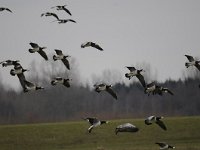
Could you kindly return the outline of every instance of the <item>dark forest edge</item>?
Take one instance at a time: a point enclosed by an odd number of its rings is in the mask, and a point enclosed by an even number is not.
[[[161,115],[166,117],[173,116],[191,116],[200,115],[200,103],[199,99],[200,95],[200,91],[199,87],[200,79],[194,78],[188,78],[183,81],[181,80],[175,81],[169,80],[159,84],[159,85],[170,88],[174,92],[174,96],[166,94],[162,96],[158,95],[146,95],[142,86],[138,82],[134,82],[127,86],[123,83],[118,83],[113,86],[113,88],[116,92],[118,96],[118,101],[113,100],[111,96],[104,92],[98,94],[88,87],[74,86],[67,88],[60,86],[55,88],[51,86],[44,90],[36,93],[32,92],[26,94],[22,92],[19,93],[12,90],[5,90],[1,84],[0,103],[0,123],[3,124],[35,123],[42,122],[54,122],[70,120],[79,120],[84,117],[91,116],[97,117],[103,119],[137,118],[144,118],[150,115]],[[43,85],[48,84],[47,81],[43,81]]]

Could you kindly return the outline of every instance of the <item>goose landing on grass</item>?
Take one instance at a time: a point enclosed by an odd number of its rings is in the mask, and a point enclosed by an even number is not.
[[[162,117],[150,116],[146,119],[145,118],[145,123],[146,125],[150,125],[154,123],[155,123],[159,126],[164,130],[168,130],[167,129],[163,121],[160,120],[164,118],[165,117],[160,116]]]
[[[160,146],[160,150],[165,150],[170,148],[173,149],[176,147],[166,144],[168,143],[162,142],[157,142],[154,144],[158,144]]]
[[[116,127],[115,132],[117,136],[118,132],[136,132],[140,130],[135,126],[129,123],[125,123],[125,124],[120,125]]]
[[[96,119],[98,118],[92,118],[88,117],[83,119],[86,120],[90,123],[91,126],[88,128],[88,132],[91,133],[92,129],[95,127],[97,127],[103,124],[107,124],[109,122],[107,121],[103,121]]]

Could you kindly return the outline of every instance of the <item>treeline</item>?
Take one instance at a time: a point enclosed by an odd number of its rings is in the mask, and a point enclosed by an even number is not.
[[[196,77],[194,78],[185,78],[185,80],[180,80],[176,81],[170,80],[158,84],[171,90],[174,94],[174,96],[167,94],[167,93],[162,96],[156,95],[149,95],[144,94],[144,89],[139,82],[134,82],[134,80],[130,80],[131,84],[127,86],[123,83],[118,83],[113,86],[114,92],[115,90],[118,96],[117,101],[106,92],[97,93],[89,86],[80,86],[78,81],[80,78],[75,76],[72,70],[72,75],[68,75],[74,77],[73,82],[78,84],[73,84],[69,89],[61,85],[53,86],[49,85],[49,78],[38,79],[39,77],[31,79],[37,82],[40,80],[40,83],[45,86],[45,90],[27,93],[12,91],[14,90],[5,90],[4,85],[0,83],[0,123],[3,124],[27,123],[40,122],[50,122],[70,120],[79,120],[84,117],[89,116],[95,116],[104,119],[131,118],[135,118],[146,117],[150,115],[177,116],[200,115],[200,88],[198,87],[200,83],[200,79]]]
[[[28,93],[18,93],[14,91],[5,91],[1,86],[0,101],[0,123],[19,123],[42,122],[48,122],[68,120],[68,119],[73,120],[80,119],[86,116],[95,116],[103,118],[117,118],[144,117],[153,114],[168,116],[187,115],[200,115],[200,90],[197,83],[200,83],[200,80],[196,79],[188,79],[184,81],[167,81],[161,85],[169,88],[176,94],[173,96],[165,94],[164,96],[154,95],[148,96],[144,94],[143,89],[139,83],[133,83],[129,86],[125,86],[124,84],[115,84],[114,89],[117,93],[119,98],[118,101],[114,100],[110,95],[104,92],[102,93],[97,93],[86,87],[76,87],[66,88],[61,86],[51,87],[43,91],[32,92]]]

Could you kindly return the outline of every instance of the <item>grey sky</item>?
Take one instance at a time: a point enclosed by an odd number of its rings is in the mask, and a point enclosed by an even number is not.
[[[124,77],[124,73],[128,71],[125,66],[147,63],[151,65],[152,71],[157,71],[157,76],[151,80],[163,81],[170,78],[177,79],[182,77],[182,72],[185,68],[184,64],[186,60],[183,54],[189,54],[200,58],[200,41],[200,0],[107,0],[71,0],[66,1],[62,0],[58,1],[52,0],[45,1],[33,0],[1,0],[0,6],[9,7],[13,12],[13,14],[6,12],[0,12],[1,24],[0,32],[1,50],[0,60],[13,59],[19,59],[25,68],[29,67],[30,63],[34,60],[39,63],[44,60],[37,54],[30,54],[28,51],[30,41],[35,42],[42,46],[49,48],[46,50],[47,54],[54,53],[54,48],[62,49],[64,53],[72,56],[76,59],[79,66],[80,72],[86,82],[94,74],[102,74],[103,70],[107,69],[118,70]],[[55,22],[51,23],[55,19],[51,17],[40,17],[41,13],[48,12],[47,11],[56,12],[60,18],[71,18],[76,20],[78,24],[69,23],[60,25]],[[10,67],[8,68],[1,68],[1,72],[4,83],[13,87],[19,84],[17,79],[9,75]],[[90,48],[81,49],[80,46],[84,41],[94,41],[104,48],[103,52]],[[67,8],[72,12],[72,17],[70,17],[67,13],[50,9],[52,6],[68,4]]]

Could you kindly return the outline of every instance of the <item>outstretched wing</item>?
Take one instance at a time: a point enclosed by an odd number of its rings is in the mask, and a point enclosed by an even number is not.
[[[46,54],[43,50],[39,50],[38,53],[46,60],[48,60],[48,58]]]
[[[66,8],[64,6],[63,10],[67,12],[70,16],[72,15],[70,11]]]
[[[76,23],[76,21],[71,19],[68,19],[68,21]]]
[[[155,82],[151,82],[153,83],[147,84],[147,87],[150,87],[155,86]]]
[[[163,121],[159,120],[157,120],[156,123],[158,125],[164,130],[168,130],[167,129]]]
[[[1,61],[0,64],[4,63],[5,62],[7,61]]]
[[[64,82],[63,85],[67,87],[71,87],[70,86],[69,80],[65,79],[64,78]]]
[[[167,146],[166,145],[166,143],[158,142],[154,143],[157,144],[161,147]]]
[[[5,8],[5,10],[6,10],[12,13],[12,12],[9,8]]]
[[[198,63],[196,64],[195,65],[200,72],[200,65]]]
[[[105,90],[109,93],[117,100],[117,96],[115,92],[110,88],[110,87]]]
[[[62,60],[63,64],[67,67],[66,68],[70,70],[70,66],[69,61],[65,58],[63,59]]]
[[[101,51],[103,51],[103,50],[98,44],[91,42],[91,46]]]
[[[93,125],[99,121],[97,118],[92,118],[88,117],[83,120],[87,120],[91,125]]]
[[[58,21],[59,19],[59,18],[55,13],[51,13],[52,17],[53,15]]]
[[[189,55],[185,55],[190,62],[194,61],[194,58],[193,57]]]
[[[23,89],[25,89],[25,81],[26,81],[25,77],[23,73],[19,74],[17,74],[18,78]]]
[[[27,85],[29,87],[33,87],[36,86],[32,83],[26,80],[24,80],[25,85]]]
[[[38,48],[40,46],[38,44],[30,42],[29,44],[30,44],[32,48]]]
[[[56,54],[59,55],[63,55],[62,51],[57,49],[55,49]]]
[[[126,69],[127,67],[130,71],[131,72],[136,70],[135,67],[130,67],[126,66]]]
[[[168,92],[169,94],[174,95],[174,93],[167,88],[164,88],[163,90]]]
[[[139,80],[143,87],[146,87],[146,84],[144,78],[141,74],[139,74],[135,76],[139,79]]]

